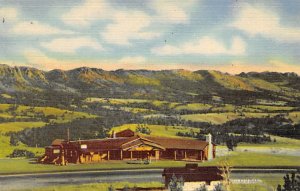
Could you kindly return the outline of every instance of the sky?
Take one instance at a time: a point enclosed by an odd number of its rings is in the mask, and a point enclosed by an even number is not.
[[[53,0],[49,1],[35,0],[0,0],[0,64],[6,64],[12,66],[29,66],[44,70],[60,69],[67,70],[79,67],[88,67],[101,68],[106,70],[127,69],[145,69],[154,70],[175,69],[198,70],[217,70],[234,74],[242,72],[258,71],[295,72],[300,74],[300,1],[296,0],[180,0],[66,0]]]

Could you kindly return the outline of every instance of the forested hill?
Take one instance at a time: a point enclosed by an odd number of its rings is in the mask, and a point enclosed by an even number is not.
[[[10,67],[6,65],[0,65],[0,98],[6,102],[14,100],[20,102],[46,102],[53,99],[59,102],[58,96],[63,104],[67,100],[76,100],[76,98],[93,97],[128,98],[152,99],[185,102],[210,102],[214,101],[227,103],[240,104],[254,103],[261,100],[277,101],[295,105],[300,102],[300,77],[294,73],[283,73],[267,72],[259,73],[253,72],[236,75],[232,75],[216,71],[198,70],[200,71],[174,70],[151,71],[145,70],[127,70],[105,71],[101,69],[83,67],[66,71],[60,70],[44,71],[33,68],[23,67]],[[29,99],[36,99],[34,101]]]

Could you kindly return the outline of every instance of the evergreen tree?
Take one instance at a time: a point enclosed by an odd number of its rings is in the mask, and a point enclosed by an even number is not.
[[[284,179],[284,183],[283,187],[280,185],[277,186],[277,191],[299,191],[300,189],[300,175],[297,175],[293,172],[291,175],[287,174],[283,177]]]
[[[108,191],[115,191],[115,187],[114,189],[113,185],[111,185],[108,187]]]
[[[19,141],[17,135],[13,133],[10,135],[10,145],[13,146],[18,146],[19,145]]]
[[[169,187],[170,191],[183,191],[184,181],[182,177],[179,178],[179,179],[174,175],[176,174],[173,174],[169,184]]]

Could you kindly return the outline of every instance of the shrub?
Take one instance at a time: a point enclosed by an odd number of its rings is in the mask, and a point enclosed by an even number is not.
[[[113,185],[111,185],[108,187],[108,191],[115,191],[115,187],[114,189]]]
[[[127,185],[125,185],[122,190],[123,191],[130,191],[130,187]]]
[[[207,191],[207,189],[205,184],[202,184],[198,189],[197,187],[196,191]]]
[[[283,186],[279,185],[278,184],[277,191],[299,191],[300,189],[300,175],[299,175],[294,172],[291,175],[287,174],[283,177],[284,181],[284,185]]]
[[[173,174],[169,184],[169,187],[170,191],[183,191],[184,181],[182,177],[179,178],[179,179],[174,175],[176,174]]]
[[[222,184],[218,183],[220,184],[215,185],[214,189],[212,190],[215,191],[224,191]]]
[[[12,153],[12,154],[9,155],[10,158],[14,158],[21,157],[31,158],[35,157],[35,154],[33,152],[23,149],[14,149]]]

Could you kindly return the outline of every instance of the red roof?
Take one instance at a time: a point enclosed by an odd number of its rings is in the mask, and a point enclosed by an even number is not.
[[[52,143],[51,145],[62,145],[62,143],[66,140],[60,139],[55,139]]]
[[[146,138],[154,142],[158,143],[167,149],[185,149],[200,150],[204,150],[205,148],[208,144],[208,142],[204,141],[191,139],[179,138],[171,138],[163,137],[147,136]]]
[[[136,135],[131,137],[122,137],[112,138],[98,139],[86,140],[72,141],[69,143],[74,144],[83,145],[87,145],[87,150],[101,151],[102,150],[127,150],[130,148],[142,145],[146,145],[156,148],[154,149],[159,149],[163,150],[168,149],[185,149],[200,150],[204,150],[208,143],[205,141],[181,138],[172,138],[162,137],[148,136]],[[62,141],[55,140],[52,145],[56,145]]]

